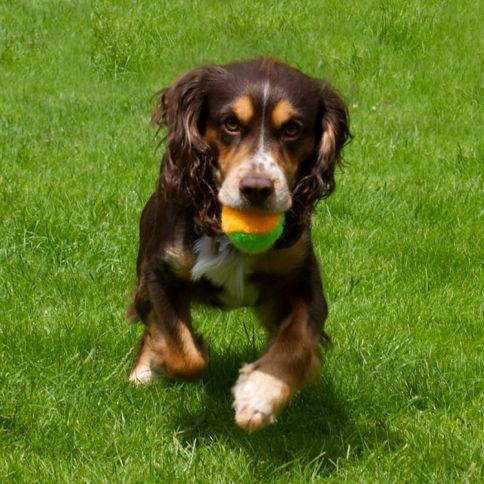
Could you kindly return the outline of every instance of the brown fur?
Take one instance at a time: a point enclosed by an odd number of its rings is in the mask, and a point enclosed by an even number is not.
[[[233,256],[245,266],[244,283],[256,293],[254,308],[269,334],[267,350],[257,361],[243,368],[234,390],[237,423],[250,431],[272,422],[293,394],[319,376],[321,364],[319,343],[330,339],[323,330],[327,312],[320,274],[311,239],[310,218],[317,201],[331,194],[335,186],[334,171],[344,145],[350,136],[347,108],[340,96],[326,83],[306,76],[299,71],[273,59],[259,59],[223,66],[208,65],[188,72],[159,93],[153,120],[159,127],[167,129],[166,146],[156,190],[144,208],[140,224],[140,245],[137,263],[138,281],[130,318],[145,323],[145,331],[132,374],[133,382],[146,370],[148,376],[142,383],[161,371],[178,378],[192,380],[201,377],[207,363],[207,353],[202,338],[196,335],[191,324],[190,308],[193,301],[223,307],[226,302],[224,290],[206,274],[194,281],[191,273],[199,255],[193,251],[202,237],[212,237],[213,257],[222,249],[220,221],[221,206],[218,198],[221,185],[257,152],[263,133],[267,151],[284,175],[291,199],[283,234],[274,247],[261,255]],[[259,387],[270,411],[256,408],[250,392]],[[300,131],[287,134],[284,130],[289,122],[298,124]],[[264,86],[271,86],[268,98],[264,97]],[[256,210],[264,210],[264,205],[257,205]],[[234,176],[236,186],[240,181]]]
[[[254,109],[251,98],[248,96],[241,96],[234,101],[232,105],[232,109],[234,113],[243,124],[248,124],[252,118],[254,114]]]
[[[275,106],[272,111],[271,115],[273,124],[276,128],[280,128],[284,124],[294,115],[294,109],[290,103],[286,100],[280,100]]]

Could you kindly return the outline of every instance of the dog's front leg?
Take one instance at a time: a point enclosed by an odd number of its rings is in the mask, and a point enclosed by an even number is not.
[[[232,390],[234,398],[235,420],[239,426],[249,431],[255,430],[273,422],[277,417],[293,395],[305,385],[313,381],[319,376],[321,368],[320,348],[319,348],[324,318],[323,311],[320,315],[316,313],[316,317],[320,317],[319,321],[315,321],[315,311],[310,308],[307,301],[301,300],[293,303],[290,313],[284,320],[270,342],[267,351],[254,363],[245,365],[241,368],[239,377]]]
[[[154,379],[161,373],[184,380],[196,380],[201,376],[207,364],[207,352],[201,337],[195,336],[191,325],[190,306],[189,298],[186,292],[182,289],[168,291],[159,280],[154,277],[148,284],[148,291],[152,309],[144,322],[145,326],[145,331],[140,343],[140,349],[129,378],[131,382],[138,384],[148,383]]]

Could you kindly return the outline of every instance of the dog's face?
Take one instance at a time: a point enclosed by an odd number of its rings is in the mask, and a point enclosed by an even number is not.
[[[189,72],[163,93],[160,105],[154,117],[157,122],[168,127],[168,144],[163,176],[169,181],[165,187],[169,192],[170,185],[179,184],[178,196],[190,196],[194,204],[203,204],[201,189],[212,198],[212,207],[216,203],[239,209],[254,209],[271,212],[310,211],[317,200],[330,193],[334,186],[333,171],[341,149],[349,135],[346,106],[337,93],[326,84],[305,75],[297,69],[270,59],[261,59],[222,66],[206,66]]]
[[[292,205],[291,187],[300,164],[315,150],[316,140],[320,133],[318,104],[313,101],[319,97],[320,85],[297,71],[278,64],[269,63],[265,66],[238,64],[227,69],[225,78],[211,83],[207,94],[206,115],[203,137],[215,152],[217,176],[220,183],[218,197],[221,203],[237,209],[258,209],[273,212],[286,212]]]

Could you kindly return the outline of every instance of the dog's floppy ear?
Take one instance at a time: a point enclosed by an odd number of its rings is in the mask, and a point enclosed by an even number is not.
[[[213,172],[213,155],[210,147],[203,139],[207,95],[211,82],[225,73],[218,66],[205,66],[190,71],[175,81],[173,85],[159,92],[159,102],[154,112],[152,119],[157,126],[167,128],[166,141],[166,150],[160,170],[159,188],[162,196],[174,199],[188,207],[196,208],[194,218],[197,226],[212,234],[217,226],[218,208],[216,194],[216,185]]]
[[[350,137],[348,112],[347,107],[341,96],[326,83],[322,83],[320,91],[320,114],[316,131],[318,140],[315,151],[301,166],[297,184],[294,191],[295,198],[302,197],[303,206],[312,208],[319,199],[328,197],[335,188],[334,173],[335,167],[340,158],[341,150]]]
[[[159,92],[159,102],[152,116],[152,120],[157,126],[169,128],[167,137],[168,143],[173,142],[184,150],[196,149],[204,144],[200,134],[205,99],[209,82],[214,75],[219,74],[220,69],[215,66],[204,66],[192,70],[180,77],[169,87]]]
[[[317,140],[315,150],[299,167],[292,190],[293,205],[286,218],[286,229],[280,246],[289,245],[299,238],[310,218],[313,210],[318,201],[329,196],[335,188],[334,171],[337,163],[341,157],[341,151],[351,136],[349,125],[349,118],[347,106],[341,96],[326,83],[321,82],[319,92],[319,106],[320,112],[315,130]]]

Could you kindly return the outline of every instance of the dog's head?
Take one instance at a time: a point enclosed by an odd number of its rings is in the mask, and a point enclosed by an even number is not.
[[[220,231],[219,216],[221,204],[240,209],[252,209],[271,212],[286,212],[286,228],[283,238],[286,243],[298,237],[306,224],[317,201],[331,193],[334,188],[334,169],[342,148],[349,137],[348,115],[346,106],[341,98],[327,83],[310,78],[298,70],[270,58],[220,66],[206,66],[190,71],[161,93],[159,105],[153,118],[158,125],[168,127],[167,146],[160,178],[161,188],[166,196],[193,207],[196,225],[205,233],[214,234]]]

